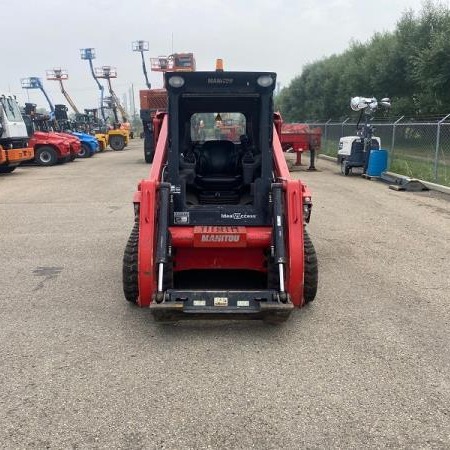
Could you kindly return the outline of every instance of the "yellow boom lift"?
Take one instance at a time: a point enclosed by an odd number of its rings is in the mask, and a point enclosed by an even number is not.
[[[110,136],[110,146],[116,150],[120,150],[128,144],[128,140],[133,137],[130,123],[129,123],[127,114],[120,102],[112,87],[111,79],[117,78],[117,72],[116,68],[109,66],[104,66],[95,69],[95,76],[98,78],[106,79],[110,95],[110,102],[114,117],[114,130],[110,131],[121,131],[121,134]],[[122,122],[119,121],[118,109],[119,110],[122,118]],[[114,148],[123,146],[122,148]]]
[[[94,69],[92,60],[96,58],[95,48],[85,48],[80,50],[81,59],[89,61],[90,71],[100,91],[100,111],[104,122],[106,123],[104,92],[104,86],[99,82],[99,78],[105,78],[102,68]],[[106,136],[108,145],[114,150],[123,150],[128,145],[129,139],[129,131],[125,129],[121,129],[117,119],[114,125],[114,129],[108,130]],[[117,111],[115,112],[115,119],[117,115]]]

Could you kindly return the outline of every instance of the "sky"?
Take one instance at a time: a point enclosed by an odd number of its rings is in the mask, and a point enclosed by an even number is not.
[[[198,70],[214,70],[216,58],[223,58],[225,70],[276,71],[281,86],[287,86],[294,77],[300,74],[304,65],[346,49],[352,40],[366,42],[375,32],[392,31],[406,9],[421,10],[423,0],[226,0],[129,0],[125,1],[111,0],[0,0],[1,33],[0,38],[0,93],[14,93],[21,104],[28,100],[42,107],[48,106],[41,92],[21,89],[20,79],[32,76],[41,77],[53,103],[67,103],[60,92],[58,82],[45,80],[46,70],[57,68],[67,69],[69,77],[64,86],[79,109],[97,107],[99,95],[95,82],[90,75],[88,62],[80,59],[80,48],[96,48],[95,68],[105,65],[116,67],[118,77],[113,82],[113,88],[120,99],[134,87],[137,113],[139,109],[138,90],[146,88],[139,53],[131,52],[132,41],[144,40],[149,42],[150,51],[145,53],[148,66],[150,56],[168,55],[173,52],[194,52]],[[162,87],[162,73],[153,72],[149,74],[152,87]]]

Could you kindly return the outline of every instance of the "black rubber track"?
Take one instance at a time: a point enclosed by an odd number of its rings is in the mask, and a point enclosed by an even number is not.
[[[136,304],[139,296],[138,279],[138,258],[139,236],[139,220],[137,217],[125,248],[123,259],[123,289],[126,300],[132,303]],[[163,275],[163,291],[173,287],[173,270],[172,263],[170,263],[165,265]]]
[[[138,255],[139,233],[139,223],[137,220],[134,225],[125,248],[123,259],[123,289],[126,300],[136,305],[139,294],[138,285]]]
[[[154,152],[153,152],[150,154],[145,153],[144,156],[145,162],[149,164],[153,163],[154,156]]]
[[[144,138],[144,158],[146,163],[152,163],[154,158],[154,153],[155,151],[153,141],[153,134],[147,130],[147,131]]]
[[[306,304],[314,300],[317,292],[318,282],[318,262],[316,252],[312,242],[306,230],[304,230],[304,298]]]

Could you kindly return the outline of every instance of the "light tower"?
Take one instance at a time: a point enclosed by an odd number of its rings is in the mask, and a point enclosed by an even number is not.
[[[145,62],[144,53],[145,51],[149,51],[149,45],[148,41],[139,40],[137,41],[132,42],[132,51],[139,52],[140,52],[142,61],[142,67],[145,78],[146,85],[148,89],[151,89],[151,84],[149,81]]]

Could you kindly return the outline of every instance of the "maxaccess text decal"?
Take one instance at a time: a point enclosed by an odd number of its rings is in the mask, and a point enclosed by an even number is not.
[[[252,219],[256,219],[256,214],[245,214],[239,213],[235,212],[237,213],[232,213],[230,214],[226,213],[222,213],[221,216],[222,219],[232,219],[237,220]]]

